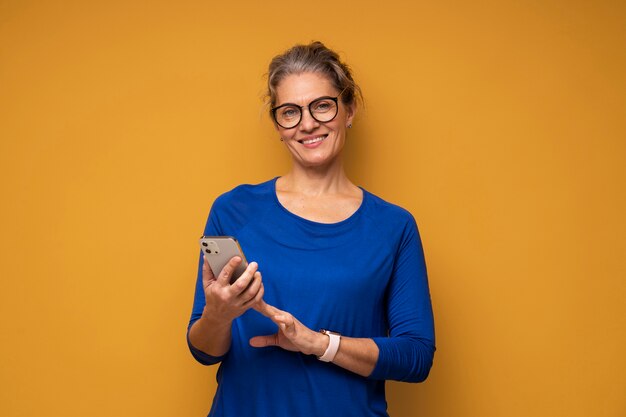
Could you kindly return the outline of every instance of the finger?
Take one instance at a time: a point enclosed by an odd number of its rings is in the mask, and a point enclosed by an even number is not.
[[[286,314],[281,314],[273,316],[273,320],[278,326],[283,325],[288,328],[292,328],[295,324],[293,317],[293,316]]]
[[[203,282],[205,289],[209,284],[210,282],[215,280],[215,278],[206,258],[203,257],[202,272],[202,276]]]
[[[241,257],[235,256],[229,260],[229,261],[224,267],[220,273],[217,278],[217,282],[224,286],[230,285],[230,279],[237,267],[242,261]]]
[[[261,314],[267,317],[271,316],[270,315],[267,311],[269,305],[262,299],[261,298],[252,308]]]
[[[260,284],[258,290],[253,296],[252,298],[245,302],[242,306],[246,308],[248,308],[254,305],[260,301],[262,300],[264,293],[264,287],[261,281],[259,281]]]
[[[285,312],[267,303],[263,300],[260,300],[256,307],[255,305],[255,310],[267,317],[271,319],[275,316],[280,314],[285,313]]]
[[[285,313],[274,316],[272,319],[286,337],[294,343],[297,338],[297,328],[296,324],[297,320],[289,313]]]
[[[255,297],[254,302],[256,304],[263,301],[264,291],[264,287],[263,283],[261,283],[261,287],[259,291]]]
[[[295,330],[295,326],[293,318],[290,314],[281,314],[275,315],[268,317],[284,332],[289,332],[291,335]]]
[[[273,334],[275,335],[255,336],[249,340],[249,344],[253,347],[258,347],[256,348],[271,346],[278,346],[278,334]]]
[[[262,279],[260,271],[256,271],[253,276],[252,282],[248,286],[245,291],[240,294],[239,297],[243,304],[247,303],[255,298],[262,284]]]
[[[238,276],[236,280],[231,286],[231,293],[236,296],[241,294],[247,289],[256,273],[259,265],[255,262],[251,262],[246,269],[243,274],[239,277]]]

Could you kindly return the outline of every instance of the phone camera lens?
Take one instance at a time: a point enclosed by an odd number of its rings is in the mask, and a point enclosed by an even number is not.
[[[209,249],[205,249],[205,252],[211,254],[211,250]]]
[[[209,245],[205,242],[202,242],[202,245],[206,247]]]

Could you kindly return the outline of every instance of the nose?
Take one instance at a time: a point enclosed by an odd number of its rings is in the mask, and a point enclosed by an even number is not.
[[[319,126],[319,122],[313,118],[308,108],[307,109],[306,107],[302,109],[302,116],[299,127],[300,127],[300,130],[305,131],[310,131],[318,127]]]

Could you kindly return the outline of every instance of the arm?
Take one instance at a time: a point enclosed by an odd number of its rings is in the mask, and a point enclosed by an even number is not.
[[[287,350],[301,352],[305,354],[312,354],[319,357],[323,355],[329,344],[329,336],[312,330],[304,325],[292,315],[268,304],[261,300],[255,306],[256,310],[268,317],[278,325],[279,330],[275,335],[259,336],[253,337],[250,341],[251,346],[255,347],[278,346]],[[343,368],[365,377],[370,375],[376,364],[378,356],[378,347],[371,338],[352,338],[342,336],[338,350],[333,363]]]
[[[231,326],[233,320],[263,298],[263,287],[260,274],[257,270],[258,266],[255,262],[251,262],[244,273],[231,285],[230,277],[242,260],[238,257],[234,256],[215,279],[208,263],[205,259],[202,268],[202,290],[205,300],[201,316],[191,323],[188,332],[188,344],[195,358],[206,365],[218,362],[229,351],[231,340]],[[196,294],[196,305],[198,302],[199,295]],[[194,305],[194,310],[199,306]]]
[[[257,270],[257,264],[253,262],[249,264],[247,269],[237,281],[231,285],[229,279],[241,261],[238,257],[232,258],[216,278],[204,257],[200,254],[193,307],[187,331],[187,341],[189,349],[196,360],[205,365],[215,364],[221,361],[230,348],[232,321],[246,311],[257,300],[263,297],[263,287],[260,274]],[[230,206],[223,195],[216,199],[212,207],[205,226],[203,234],[207,236],[218,236],[226,234],[223,219],[224,207]]]
[[[435,349],[434,321],[426,268],[421,241],[415,220],[411,217],[405,226],[394,264],[392,274],[387,293],[387,315],[389,326],[389,336],[372,338],[379,348],[379,358],[375,368],[369,378],[375,379],[390,379],[409,382],[420,382],[426,379],[432,366]]]

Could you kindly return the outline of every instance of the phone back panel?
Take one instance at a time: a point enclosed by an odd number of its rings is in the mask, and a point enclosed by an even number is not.
[[[242,261],[236,269],[230,280],[231,284],[242,275],[248,265],[245,257],[236,239],[230,236],[203,236],[200,240],[200,245],[203,255],[207,260],[215,277],[219,275],[226,264],[235,256],[241,257]]]

